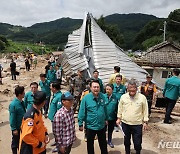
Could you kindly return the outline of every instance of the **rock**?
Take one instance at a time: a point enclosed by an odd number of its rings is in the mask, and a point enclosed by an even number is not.
[[[9,94],[10,92],[10,90],[8,89],[6,89],[1,93],[5,94]]]
[[[21,70],[26,68],[21,66],[19,69]]]

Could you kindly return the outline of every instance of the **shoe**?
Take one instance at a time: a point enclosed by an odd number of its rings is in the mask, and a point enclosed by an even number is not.
[[[170,117],[170,121],[174,120],[172,119],[174,118]]]
[[[54,153],[58,152],[58,149],[56,148],[55,147],[52,151],[52,153]]]
[[[44,114],[44,117],[47,118],[48,117],[47,114]]]
[[[84,140],[86,143],[87,141],[87,137],[85,135]]]
[[[164,121],[165,124],[172,124],[172,122],[170,121]]]
[[[119,128],[118,127],[114,127],[115,132],[119,132]]]
[[[113,146],[112,142],[108,142],[108,145],[112,148],[114,148],[114,144]]]
[[[51,146],[56,146],[56,142],[55,142],[50,145]]]
[[[97,138],[97,134],[94,139],[95,140],[97,140],[98,136]]]

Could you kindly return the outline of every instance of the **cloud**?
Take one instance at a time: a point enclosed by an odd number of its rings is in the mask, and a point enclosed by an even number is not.
[[[89,12],[93,14],[93,16],[98,17],[103,14],[104,16],[115,13],[139,13],[152,14],[159,17],[167,17],[169,13],[177,8],[177,6],[180,6],[180,0],[157,0],[159,1],[151,0],[128,0],[124,1],[120,0],[1,0],[0,11],[0,22],[10,23],[11,24],[18,25],[29,26],[33,24],[42,22],[51,21],[63,17],[79,18],[83,18],[85,12]]]

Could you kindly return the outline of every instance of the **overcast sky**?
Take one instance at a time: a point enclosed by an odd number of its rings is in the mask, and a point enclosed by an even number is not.
[[[115,13],[123,14],[132,13],[139,13],[150,14],[154,15],[158,17],[167,17],[170,12],[176,9],[180,8],[180,0],[1,0],[0,5],[0,22],[13,24],[14,25],[30,26],[36,23],[52,21],[64,17],[69,17],[79,19],[83,19],[85,12],[89,12],[93,14],[93,16],[98,18],[103,14],[104,16],[109,15]]]

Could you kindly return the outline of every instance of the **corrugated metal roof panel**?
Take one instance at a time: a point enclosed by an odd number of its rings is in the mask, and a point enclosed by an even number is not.
[[[98,69],[100,78],[106,83],[108,82],[110,76],[113,72],[113,67],[116,66],[120,66],[121,68],[121,73],[128,79],[134,78],[137,80],[144,81],[145,79],[145,75],[148,73],[143,69],[141,68],[136,64],[125,54],[124,54],[122,49],[116,46],[113,42],[100,28],[95,21],[91,15],[91,29],[92,41],[94,60],[94,64],[96,69]]]

